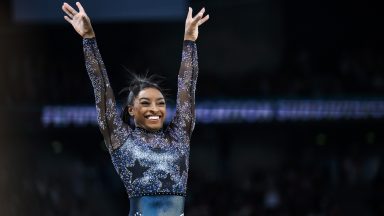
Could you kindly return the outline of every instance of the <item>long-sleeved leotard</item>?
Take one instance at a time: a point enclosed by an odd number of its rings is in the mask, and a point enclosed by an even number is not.
[[[198,67],[197,48],[195,42],[191,41],[184,41],[183,46],[181,65],[178,76],[178,86],[176,106],[176,112],[169,126],[156,132],[151,132],[141,128],[132,129],[126,124],[122,122],[117,112],[115,98],[109,82],[106,70],[97,46],[96,39],[83,39],[84,52],[86,63],[86,67],[94,89],[96,104],[98,123],[108,149],[111,155],[114,166],[123,181],[128,193],[129,197],[137,197],[149,195],[185,195],[188,174],[189,148],[190,140],[195,122],[195,92],[198,73]]]
[[[83,46],[87,71],[93,86],[95,98],[97,114],[97,121],[109,152],[111,152],[124,144],[131,130],[127,125],[124,125],[117,112],[115,99],[102,58],[98,49],[96,39],[92,38],[93,39],[83,39]]]

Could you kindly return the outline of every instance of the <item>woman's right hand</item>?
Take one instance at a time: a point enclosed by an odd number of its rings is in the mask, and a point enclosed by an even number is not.
[[[92,27],[90,20],[81,4],[78,2],[76,2],[77,8],[78,6],[79,11],[77,11],[68,4],[66,3],[63,4],[62,9],[67,15],[68,16],[64,16],[65,20],[69,22],[77,32],[78,34],[84,38],[91,38],[95,37],[95,34]]]

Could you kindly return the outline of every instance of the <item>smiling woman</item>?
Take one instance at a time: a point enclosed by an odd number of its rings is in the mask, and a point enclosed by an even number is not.
[[[163,126],[164,120],[166,116],[166,106],[165,99],[161,91],[158,87],[144,87],[135,95],[132,90],[128,98],[127,109],[124,110],[124,112],[128,111],[129,115],[133,117],[135,125],[142,128],[146,129],[150,131],[155,131],[161,129]],[[129,97],[133,99],[129,100]]]
[[[126,188],[130,201],[130,215],[140,216],[144,215],[153,216],[165,215],[170,216],[179,216],[184,214],[184,206],[188,173],[190,141],[195,122],[195,92],[198,70],[197,47],[195,42],[198,36],[198,27],[210,18],[204,15],[204,8],[193,18],[192,11],[190,7],[186,20],[181,65],[178,76],[178,86],[175,115],[167,128],[163,128],[164,120],[166,116],[166,106],[164,97],[158,85],[145,78],[135,78],[128,89],[130,91],[121,119],[117,113],[115,99],[109,81],[106,70],[96,43],[95,35],[90,20],[81,4],[76,2],[79,12],[64,2],[62,9],[67,14],[65,18],[83,38],[83,45],[87,71],[93,85],[95,97],[98,123],[111,156],[115,169],[120,176]],[[127,123],[128,117],[133,117],[136,128],[131,128]]]
[[[122,116],[121,116],[124,123],[129,124],[132,117],[134,121],[134,125],[151,131],[158,130],[162,128],[166,117],[166,103],[165,98],[163,94],[163,90],[160,88],[158,83],[154,80],[154,76],[145,77],[141,77],[132,73],[133,77],[129,86],[120,91],[120,95],[122,93],[128,92],[128,97],[127,97],[123,107]]]

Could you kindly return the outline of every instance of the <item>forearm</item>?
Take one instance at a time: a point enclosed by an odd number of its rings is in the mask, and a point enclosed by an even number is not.
[[[125,139],[126,129],[123,128],[123,124],[117,113],[116,104],[114,96],[102,58],[97,46],[96,39],[92,37],[92,39],[83,39],[84,51],[87,71],[93,86],[95,95],[97,114],[98,122],[101,132],[103,135],[107,146],[110,151],[122,145]]]
[[[180,68],[178,76],[178,86],[176,106],[175,123],[179,128],[183,128],[183,132],[184,130],[188,136],[192,133],[195,121],[195,95],[196,83],[198,72],[197,54],[197,50],[196,43],[192,41],[184,41],[183,46],[182,59]]]

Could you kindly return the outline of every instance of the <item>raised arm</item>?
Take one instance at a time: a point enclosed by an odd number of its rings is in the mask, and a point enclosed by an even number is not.
[[[105,67],[99,51],[97,45],[94,32],[89,18],[86,14],[85,11],[79,2],[75,3],[80,8],[78,12],[66,3],[64,3],[62,9],[69,16],[65,16],[65,18],[83,38],[83,47],[84,51],[86,68],[92,84],[94,91],[96,103],[97,116],[97,120],[106,145],[110,152],[124,144],[129,132],[130,128],[122,122],[117,112],[115,98],[111,87],[109,81]]]
[[[195,120],[195,93],[198,74],[198,61],[196,41],[198,37],[198,27],[209,19],[209,15],[204,16],[205,9],[204,8],[194,17],[192,17],[192,10],[190,7],[188,13],[186,20],[181,64],[178,76],[178,88],[176,106],[176,113],[170,125],[170,130],[176,130],[182,133],[182,137],[189,139],[194,128]]]

